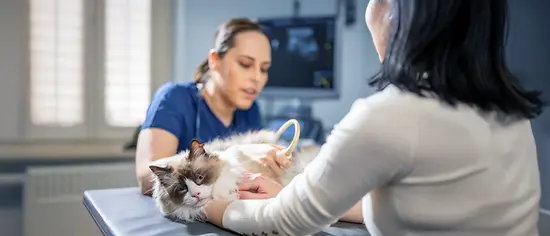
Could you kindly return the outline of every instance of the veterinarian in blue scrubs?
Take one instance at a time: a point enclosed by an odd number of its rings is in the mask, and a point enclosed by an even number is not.
[[[232,19],[219,27],[215,34],[214,46],[206,60],[200,65],[195,74],[194,82],[173,82],[162,85],[155,94],[149,107],[138,138],[136,156],[136,174],[143,194],[150,194],[152,174],[148,166],[150,162],[161,158],[168,157],[188,148],[192,139],[197,139],[202,142],[207,142],[215,138],[262,128],[262,120],[258,106],[255,100],[267,82],[267,72],[271,62],[270,42],[261,30],[260,26],[247,19]]]

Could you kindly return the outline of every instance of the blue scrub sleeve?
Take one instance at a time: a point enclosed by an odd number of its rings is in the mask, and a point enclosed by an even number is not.
[[[159,128],[171,133],[179,139],[184,129],[184,121],[183,112],[185,109],[185,97],[181,88],[176,85],[178,84],[168,83],[159,88],[153,97],[152,101],[146,112],[146,117],[141,129],[152,128]]]

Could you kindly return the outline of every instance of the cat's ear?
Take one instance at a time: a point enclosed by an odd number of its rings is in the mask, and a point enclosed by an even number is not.
[[[190,147],[189,159],[192,159],[198,156],[203,155],[207,152],[205,150],[204,148],[204,144],[203,144],[199,141],[195,139],[194,138],[191,142]]]
[[[150,164],[152,165],[149,165],[150,170],[161,180],[165,179],[172,171],[172,168],[169,166],[163,166],[154,164]]]

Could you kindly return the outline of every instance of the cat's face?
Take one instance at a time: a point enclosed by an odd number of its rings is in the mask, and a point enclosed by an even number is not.
[[[211,199],[212,185],[216,182],[220,175],[222,168],[222,163],[218,156],[207,153],[204,149],[203,145],[199,141],[193,140],[190,147],[187,157],[183,157],[180,163],[172,164],[165,166],[151,164],[150,168],[156,176],[159,183],[158,196],[177,205],[182,205],[192,207],[201,207],[207,200]]]

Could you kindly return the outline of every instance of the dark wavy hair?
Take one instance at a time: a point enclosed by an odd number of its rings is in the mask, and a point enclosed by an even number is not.
[[[247,18],[233,18],[219,26],[214,35],[214,48],[218,54],[221,59],[229,50],[235,46],[235,37],[241,33],[253,31],[263,33],[261,26],[255,22]],[[204,59],[195,71],[193,79],[195,83],[204,83],[209,69],[208,59]]]
[[[448,104],[454,105],[458,102],[469,104],[485,111],[497,111],[520,118],[532,119],[540,115],[545,105],[541,99],[541,92],[524,89],[516,78],[510,71],[505,60],[505,46],[507,35],[507,18],[508,4],[506,0],[391,0],[387,1],[377,1],[377,4],[391,4],[391,27],[386,51],[380,71],[368,83],[380,90],[390,84],[422,96],[421,91],[429,91],[434,93]]]

